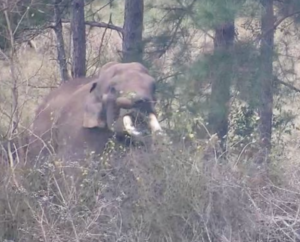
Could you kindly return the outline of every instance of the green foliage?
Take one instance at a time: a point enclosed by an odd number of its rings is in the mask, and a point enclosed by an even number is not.
[[[162,99],[167,99],[161,101],[165,108],[163,114],[171,120],[168,127],[172,127],[173,130],[180,130],[180,132],[197,133],[196,128],[200,119],[205,125],[209,111],[210,86],[213,79],[221,79],[225,86],[220,88],[220,90],[226,89],[226,85],[232,85],[232,95],[247,103],[250,109],[256,109],[259,105],[259,78],[260,68],[259,51],[254,43],[238,41],[231,52],[225,53],[216,51],[212,52],[194,54],[191,50],[191,46],[186,42],[188,36],[192,33],[191,29],[211,30],[217,28],[225,22],[231,22],[238,16],[257,16],[257,12],[260,8],[258,1],[237,1],[233,0],[221,1],[203,1],[170,1],[157,7],[160,13],[164,12],[161,22],[155,21],[164,27],[153,38],[149,38],[151,43],[158,52],[162,51],[166,48],[172,48],[172,46],[180,46],[174,53],[174,57],[171,64],[172,68],[176,74],[167,81],[164,85]],[[214,112],[222,112],[222,110],[217,111],[219,105],[215,105]],[[183,122],[181,117],[188,117]]]
[[[260,66],[258,52],[252,44],[248,43],[238,43],[231,52],[225,54],[220,52],[216,52],[209,54],[204,54],[198,57],[196,61],[190,66],[184,66],[179,69],[182,74],[174,77],[170,84],[172,87],[165,88],[164,90],[169,90],[174,87],[169,95],[176,93],[180,102],[173,103],[174,111],[170,118],[179,116],[179,115],[189,117],[189,121],[185,120],[182,124],[185,124],[187,129],[180,126],[178,130],[186,130],[189,134],[194,126],[194,123],[201,117],[202,122],[206,123],[207,117],[209,110],[208,100],[209,98],[209,91],[208,87],[212,80],[212,78],[218,78],[222,79],[224,84],[228,83],[232,83],[233,85],[234,96],[247,103],[250,109],[257,108],[259,97],[258,75]],[[178,125],[181,124],[180,117],[178,117],[174,123]],[[250,127],[243,127],[243,129],[250,130]],[[246,136],[248,133],[244,130],[243,132]],[[251,126],[252,132],[255,126]],[[168,95],[167,92],[164,96]]]
[[[121,25],[123,21],[123,14],[124,6],[123,2],[117,1],[91,0],[87,2],[86,1],[85,10],[85,14],[86,20],[90,21],[103,22],[108,22],[111,16],[113,23],[114,24]],[[98,10],[101,9],[100,11]]]
[[[244,101],[252,108],[257,108],[259,105],[259,97],[260,93],[259,82],[260,64],[259,53],[256,47],[251,43],[244,42],[240,42],[235,44],[234,51],[232,55],[233,60],[234,64],[233,71],[234,72],[232,85],[233,84],[237,95],[240,100]]]
[[[241,105],[241,106],[233,110],[232,117],[232,119],[231,119],[235,126],[234,129],[234,135],[240,136],[243,139],[248,137],[249,139],[254,134],[257,127],[258,116],[257,115],[254,111],[255,110],[251,109],[245,105]]]
[[[225,22],[232,22],[237,14],[240,10],[246,1],[244,0],[222,0],[224,1],[216,0],[202,0],[196,2],[194,19],[198,27],[205,29],[214,29],[219,26]]]
[[[260,3],[260,0],[245,0],[243,5],[239,10],[236,17],[246,17],[250,18],[250,21],[254,19],[259,19],[261,15],[262,7]]]

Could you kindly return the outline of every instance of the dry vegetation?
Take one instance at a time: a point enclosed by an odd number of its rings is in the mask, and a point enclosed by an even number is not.
[[[279,156],[275,151],[274,164],[270,165],[269,177],[251,168],[251,159],[247,162],[243,156],[230,153],[230,148],[227,155],[232,158],[226,162],[216,156],[214,141],[201,143],[194,140],[193,145],[177,144],[156,144],[156,152],[146,153],[133,149],[129,155],[121,160],[122,152],[109,150],[97,161],[89,161],[82,163],[75,161],[66,165],[54,157],[44,164],[29,168],[17,163],[13,168],[1,163],[0,204],[0,241],[82,241],[171,241],[210,241],[265,241],[300,241],[300,181],[298,155],[299,132],[294,129],[292,135],[285,138],[284,152]],[[59,83],[59,72],[57,66],[54,34],[49,30],[34,39],[35,50],[26,45],[19,46],[15,58],[19,95],[19,106],[23,127],[30,125],[35,108],[45,94]],[[87,51],[89,75],[96,73],[103,64],[119,58],[118,52],[121,48],[121,40],[118,34],[113,31],[94,28],[87,30],[88,47]],[[0,109],[0,129],[3,134],[7,133],[9,120],[11,113],[11,93],[12,83],[11,67],[7,60],[1,60],[0,65]],[[202,52],[210,52],[211,42],[206,34],[192,29],[189,41],[190,61]],[[159,60],[148,57],[153,63],[152,70],[158,78],[170,75],[174,72],[170,65],[180,46],[172,48]],[[279,33],[276,42],[281,43],[283,68],[289,69],[287,59],[292,55],[298,55],[300,47],[295,39],[288,39]],[[298,95],[287,98],[285,108],[298,111]],[[294,48],[287,53],[283,47],[285,41],[292,41]],[[299,67],[298,72],[289,76],[291,82],[299,79]],[[246,36],[247,32],[240,27],[240,35]],[[65,35],[68,36],[69,26],[65,25]],[[66,40],[68,57],[70,44]]]
[[[234,171],[230,164],[219,164],[214,158],[203,164],[203,153],[199,150],[195,152],[187,148],[169,147],[160,145],[159,152],[148,154],[134,150],[122,162],[114,156],[110,159],[111,153],[107,152],[101,160],[88,162],[82,167],[76,161],[63,167],[60,162],[51,160],[39,167],[25,170],[17,168],[13,171],[17,176],[18,185],[11,177],[12,171],[8,169],[2,169],[1,198],[1,236],[12,241],[295,241],[299,228],[299,168],[293,163],[282,164],[278,169],[280,173],[272,175],[271,179]]]

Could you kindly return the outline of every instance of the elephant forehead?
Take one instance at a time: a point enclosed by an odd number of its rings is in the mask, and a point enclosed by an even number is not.
[[[144,73],[140,73],[135,71],[128,71],[128,73],[124,73],[120,75],[115,76],[111,81],[117,85],[122,85],[123,87],[134,88],[132,89],[140,87],[147,88],[154,82],[154,78]]]
[[[136,91],[128,90],[120,90],[119,93],[121,97],[125,97],[128,98],[133,99],[137,97],[138,97],[138,93]]]
[[[153,84],[153,82],[149,80],[145,81],[146,80],[139,79],[133,78],[135,79],[128,79],[125,81],[123,81],[116,85],[117,88],[120,94],[128,96],[133,98],[137,95],[150,94],[152,90]]]

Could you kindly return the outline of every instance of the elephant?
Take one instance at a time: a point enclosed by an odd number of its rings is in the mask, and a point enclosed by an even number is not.
[[[102,154],[108,141],[116,136],[118,142],[125,146],[127,140],[131,142],[142,142],[146,137],[151,139],[157,135],[164,135],[163,130],[158,120],[155,108],[156,100],[155,94],[156,90],[156,84],[155,80],[149,73],[148,69],[140,63],[136,62],[125,63],[109,62],[102,67],[99,74],[93,77],[76,78],[68,81],[50,92],[45,98],[36,111],[31,130],[31,136],[28,148],[35,158],[39,155],[45,156],[53,153],[62,157],[70,159],[83,158],[87,152],[93,153],[98,155]]]

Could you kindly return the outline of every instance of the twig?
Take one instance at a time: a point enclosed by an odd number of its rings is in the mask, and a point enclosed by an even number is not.
[[[300,14],[300,11],[295,11],[297,12],[294,12],[285,16],[280,19],[275,23],[274,22],[274,26],[264,33],[264,35],[259,36],[258,40],[259,38],[260,40],[262,39],[272,31],[274,31],[282,22],[288,18],[293,16],[296,15]]]
[[[277,78],[274,78],[274,81],[279,83],[293,90],[293,91],[300,92],[300,89],[295,87],[292,85],[281,80]]]

